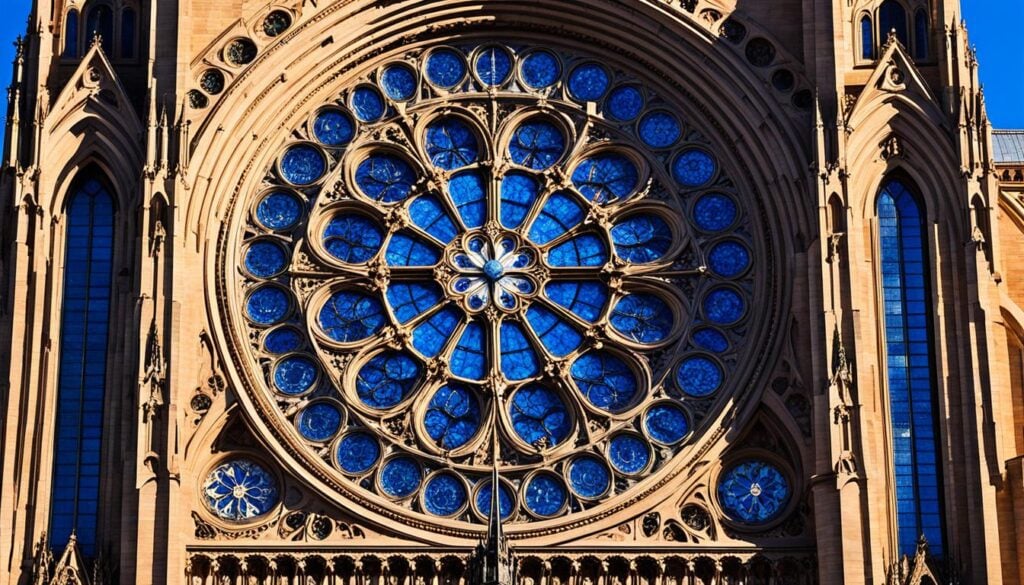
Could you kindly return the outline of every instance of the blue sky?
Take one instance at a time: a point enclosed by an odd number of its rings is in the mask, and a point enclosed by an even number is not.
[[[977,47],[981,65],[981,76],[985,89],[990,118],[996,128],[1024,128],[1024,45],[1015,31],[1019,31],[1024,24],[1024,0],[962,0],[963,11],[968,23],[971,42]],[[31,0],[3,0],[9,17],[0,19],[0,87],[6,87],[9,83],[14,50],[11,43],[24,31]],[[6,108],[6,99],[0,99],[0,108]],[[5,129],[0,123],[0,138]]]

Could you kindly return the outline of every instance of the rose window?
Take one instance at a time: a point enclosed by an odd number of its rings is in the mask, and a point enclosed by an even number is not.
[[[307,462],[370,502],[384,501],[410,513],[473,523],[485,521],[493,488],[498,489],[502,515],[517,524],[591,511],[664,470],[703,433],[702,424],[742,383],[734,374],[750,355],[750,313],[762,276],[756,234],[744,202],[709,143],[658,92],[602,62],[533,47],[488,45],[468,48],[439,47],[381,64],[313,114],[284,149],[251,206],[236,282],[258,380],[262,416],[288,424],[284,439],[302,446]],[[738,507],[751,496],[763,503],[754,521],[770,514],[770,491],[787,485],[767,478],[757,496],[726,490]],[[493,465],[500,469],[501,486],[489,485]]]

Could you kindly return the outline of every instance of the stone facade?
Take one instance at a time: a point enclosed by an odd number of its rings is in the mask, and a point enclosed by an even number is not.
[[[516,510],[502,526],[517,582],[535,585],[667,585],[785,583],[1024,583],[1024,387],[1024,196],[1024,135],[991,129],[958,0],[666,0],[387,0],[37,0],[14,67],[0,182],[0,394],[4,411],[0,457],[0,584],[95,583],[442,585],[472,583],[475,550],[488,533],[487,512],[469,501],[449,517],[431,516],[425,496],[388,498],[382,479],[350,473],[335,460],[338,440],[305,441],[296,419],[316,395],[394,446],[437,475],[456,470],[478,502],[487,481],[508,482]],[[380,416],[356,403],[352,370],[366,349],[308,326],[322,378],[325,395],[270,391],[282,362],[260,353],[266,338],[245,302],[259,287],[241,252],[264,234],[257,204],[275,181],[312,200],[310,217],[360,201],[353,160],[375,148],[429,158],[429,121],[453,115],[504,145],[516,120],[552,119],[570,138],[563,166],[537,175],[550,188],[586,190],[572,176],[594,153],[621,147],[644,177],[644,205],[665,209],[680,259],[657,273],[608,259],[600,274],[620,299],[639,278],[671,297],[673,331],[691,327],[714,266],[693,256],[707,240],[681,218],[691,206],[676,164],[690,146],[716,155],[716,188],[747,211],[732,237],[748,246],[749,275],[727,286],[748,295],[743,325],[730,331],[730,357],[711,359],[727,382],[710,398],[685,397],[687,379],[673,368],[696,350],[684,345],[651,349],[614,331],[614,320],[585,329],[587,347],[615,346],[640,365],[643,399],[608,417],[580,401],[574,443],[552,436],[531,444],[502,416],[516,386],[496,375],[470,386],[494,400],[493,433],[449,449],[421,440],[426,401],[398,402]],[[878,198],[892,178],[911,187],[923,215],[930,358],[944,541],[942,555],[901,547],[898,512]],[[59,427],[64,297],[73,267],[68,203],[87,175],[103,183],[115,209],[102,412],[80,423],[101,433],[95,539],[74,532],[54,548],[55,493],[61,491]],[[569,63],[596,63],[678,125],[671,149],[615,118],[610,103],[568,88],[541,92],[524,78],[490,84],[479,70],[450,88],[426,80],[415,99],[390,98],[380,119],[364,120],[340,148],[317,133],[324,107],[360,113],[356,91],[380,81],[387,63],[407,65],[416,77],[431,53],[452,46],[476,59],[492,44],[517,59],[540,47]],[[642,473],[616,474],[600,496],[571,495],[549,516],[531,509],[526,488],[545,472],[571,486],[571,462],[606,454],[616,433],[642,437],[640,421],[656,401],[682,401],[692,431],[685,440],[652,446]],[[296,246],[284,289],[299,315],[324,299],[315,279],[382,292],[400,269],[371,261],[352,277],[321,269],[319,245],[277,234],[273,245]],[[763,522],[749,521],[723,501],[723,477],[745,460],[767,462],[789,490]],[[216,473],[237,474],[239,460],[257,466],[271,487],[248,513],[218,510],[210,495]],[[307,182],[289,180],[283,153],[303,147],[325,166]],[[397,351],[417,333],[398,321],[380,330],[381,343]],[[538,379],[571,385],[570,365],[555,359]],[[585,223],[609,230],[617,216],[594,203]],[[385,209],[379,221],[395,234],[416,220]],[[451,174],[427,171],[411,191],[439,189]],[[449,362],[426,359],[422,379],[435,383]],[[901,32],[883,29],[891,20],[895,5],[905,15]],[[500,177],[512,163],[487,161],[479,167]],[[447,282],[451,273],[436,269],[423,278]],[[222,496],[244,501],[246,485]],[[478,226],[485,235],[501,231],[495,222]],[[541,284],[558,271],[530,272]],[[505,317],[483,310],[482,323]]]

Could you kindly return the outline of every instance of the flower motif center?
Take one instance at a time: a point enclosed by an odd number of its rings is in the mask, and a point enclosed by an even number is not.
[[[247,494],[247,488],[242,485],[235,485],[232,489],[232,496],[235,498],[240,499],[244,498]]]
[[[504,275],[505,269],[501,262],[492,259],[486,262],[483,267],[483,272],[492,282],[500,279]]]
[[[750,495],[754,497],[759,497],[762,492],[762,488],[759,483],[755,482],[750,485]]]
[[[521,298],[534,295],[539,288],[538,284],[543,279],[536,261],[537,253],[513,233],[500,233],[495,237],[479,232],[471,232],[454,242],[448,256],[453,275],[448,287],[456,296],[461,297],[463,305],[469,312],[478,312],[492,306],[511,313],[521,307]]]

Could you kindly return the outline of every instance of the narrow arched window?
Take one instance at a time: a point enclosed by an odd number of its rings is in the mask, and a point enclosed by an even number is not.
[[[932,553],[940,557],[944,550],[942,488],[939,458],[937,417],[938,413],[932,336],[930,330],[931,319],[925,223],[920,207],[914,195],[902,182],[893,180],[886,183],[879,196],[877,206],[880,234],[881,269],[886,347],[886,370],[890,409],[899,543],[901,554],[914,555],[920,535],[927,538]]]
[[[93,38],[97,35],[101,37],[103,51],[109,56],[113,55],[112,51],[114,46],[113,15],[113,10],[107,5],[102,4],[91,7],[88,11],[86,18],[86,32],[88,36],[87,42],[91,43]]]
[[[77,183],[67,206],[66,254],[64,259],[58,384],[55,426],[55,453],[51,499],[50,547],[62,551],[74,531],[83,555],[94,556],[96,552],[98,510],[101,472],[101,444],[107,371],[108,332],[112,285],[114,206],[108,190],[97,178],[87,178]]]
[[[124,8],[121,14],[120,45],[120,57],[127,59],[135,58],[136,42],[136,14],[134,9],[130,8]]]
[[[866,15],[861,18],[861,52],[862,58],[870,60],[874,58],[874,44],[872,22],[869,16]]]
[[[79,24],[78,11],[74,9],[68,11],[65,21],[64,38],[64,43],[63,56],[66,58],[78,58],[78,32]]]
[[[919,9],[915,15],[915,41],[914,58],[920,60],[928,59],[929,49],[929,27],[928,16],[924,9]]]
[[[909,35],[906,9],[896,0],[887,0],[879,7],[879,28],[883,43],[887,41],[889,35],[894,32],[898,40],[906,47],[910,46],[909,39]]]

